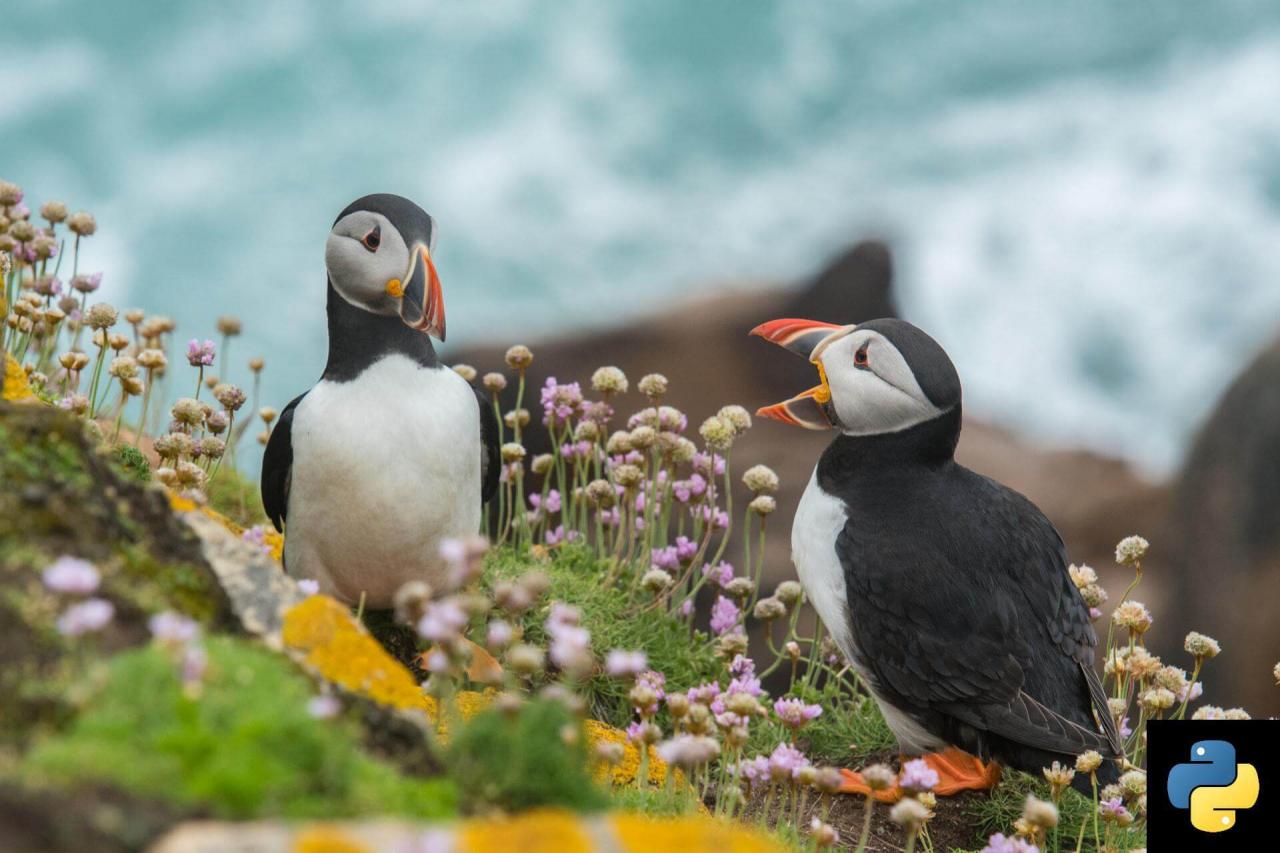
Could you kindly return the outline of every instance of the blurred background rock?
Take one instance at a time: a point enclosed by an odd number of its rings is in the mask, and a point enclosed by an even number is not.
[[[98,215],[99,233],[87,246],[81,269],[105,271],[103,297],[176,316],[180,335],[216,338],[214,317],[239,313],[246,328],[217,372],[247,384],[249,355],[266,356],[265,400],[280,405],[313,381],[324,358],[322,242],[334,210],[364,192],[390,190],[418,199],[440,222],[438,257],[452,335],[444,357],[492,370],[507,343],[534,345],[535,378],[585,379],[599,363],[671,376],[674,400],[695,422],[727,401],[757,407],[810,383],[807,368],[744,336],[756,322],[789,313],[842,322],[895,312],[929,330],[952,354],[964,379],[967,417],[960,457],[1035,499],[1060,528],[1073,556],[1123,586],[1109,553],[1120,535],[1143,531],[1154,543],[1144,594],[1166,643],[1193,627],[1222,639],[1229,664],[1208,670],[1208,697],[1262,714],[1280,711],[1269,670],[1280,648],[1280,355],[1271,343],[1280,332],[1280,4],[1263,0],[1202,4],[998,2],[745,5],[727,2],[435,4],[411,11],[398,2],[101,4],[86,0],[57,0],[8,8],[0,39],[0,148],[5,178]],[[789,573],[785,525],[824,438],[769,425],[756,427],[737,456],[774,465],[784,477],[769,565],[777,578]]]

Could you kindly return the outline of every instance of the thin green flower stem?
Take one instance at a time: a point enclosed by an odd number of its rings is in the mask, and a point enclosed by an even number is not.
[[[865,804],[863,824],[858,843],[854,853],[861,853],[866,850],[867,843],[869,842],[875,799],[868,794],[865,799]]]
[[[1191,698],[1192,690],[1196,684],[1203,665],[1204,659],[1197,656],[1191,677],[1187,682],[1186,695],[1173,718],[1173,719],[1183,720]]]
[[[103,344],[100,348],[95,362],[94,371],[90,388],[89,398],[90,402],[89,418],[91,421],[96,413],[97,392],[101,371],[105,356],[106,345],[105,334]]]

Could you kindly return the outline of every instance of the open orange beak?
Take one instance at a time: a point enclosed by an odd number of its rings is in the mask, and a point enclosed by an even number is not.
[[[823,430],[835,427],[834,409],[831,405],[831,390],[820,357],[819,345],[836,335],[846,333],[854,328],[815,321],[789,318],[771,321],[758,326],[750,332],[807,359],[817,367],[821,383],[785,401],[758,409],[756,415],[812,430]]]
[[[424,244],[416,243],[411,249],[410,269],[406,277],[401,298],[400,314],[403,321],[412,328],[425,332],[436,337],[443,342],[446,334],[444,308],[441,284],[429,250]]]

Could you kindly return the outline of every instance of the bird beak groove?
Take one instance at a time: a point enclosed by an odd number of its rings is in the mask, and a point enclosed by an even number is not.
[[[842,326],[811,320],[789,318],[772,321],[759,325],[750,332],[809,360],[818,369],[820,384],[782,402],[759,408],[756,415],[812,430],[832,429],[836,424],[834,410],[831,404],[831,389],[820,358],[826,343],[852,331],[855,326]]]
[[[410,269],[405,277],[401,299],[400,314],[403,321],[412,328],[434,336],[443,342],[446,334],[445,315],[441,284],[429,250],[425,245],[415,244],[411,251]]]

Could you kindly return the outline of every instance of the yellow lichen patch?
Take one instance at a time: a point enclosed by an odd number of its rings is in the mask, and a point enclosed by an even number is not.
[[[627,784],[634,781],[639,771],[640,755],[638,747],[629,741],[625,732],[595,720],[587,720],[584,724],[588,741],[593,748],[601,742],[621,744],[624,750],[622,760],[611,768],[602,762],[595,767],[594,774],[597,782],[606,782],[612,769],[612,780],[615,785]],[[648,781],[654,785],[663,785],[666,779],[667,766],[650,745],[648,760]],[[679,773],[675,780],[678,785],[684,781]]]
[[[706,817],[691,817],[658,819],[636,814],[614,815],[610,821],[623,851],[630,853],[649,853],[656,850],[690,850],[715,851],[719,853],[769,853],[785,849],[779,842],[746,827]]]
[[[457,850],[461,853],[494,853],[517,850],[527,853],[585,853],[595,848],[580,818],[570,813],[546,810],[537,810],[506,818],[475,819],[463,823],[457,833]]]
[[[352,837],[337,827],[320,825],[301,830],[294,840],[292,848],[293,853],[371,853],[370,848]]]
[[[30,387],[26,374],[18,361],[6,353],[4,357],[5,363],[2,397],[4,401],[18,401],[32,399],[34,395]]]
[[[382,704],[401,709],[428,710],[429,701],[410,672],[386,651],[353,617],[345,606],[328,596],[314,595],[288,610],[284,617],[282,638],[286,647],[302,654],[305,662],[327,680]]]
[[[237,536],[243,536],[244,528],[225,516],[210,507],[200,505],[190,499],[168,489],[168,496],[171,508],[178,512],[199,511],[217,522]],[[279,563],[282,559],[283,544],[284,540],[281,534],[273,530],[264,527],[263,542],[268,548],[271,557]]]

